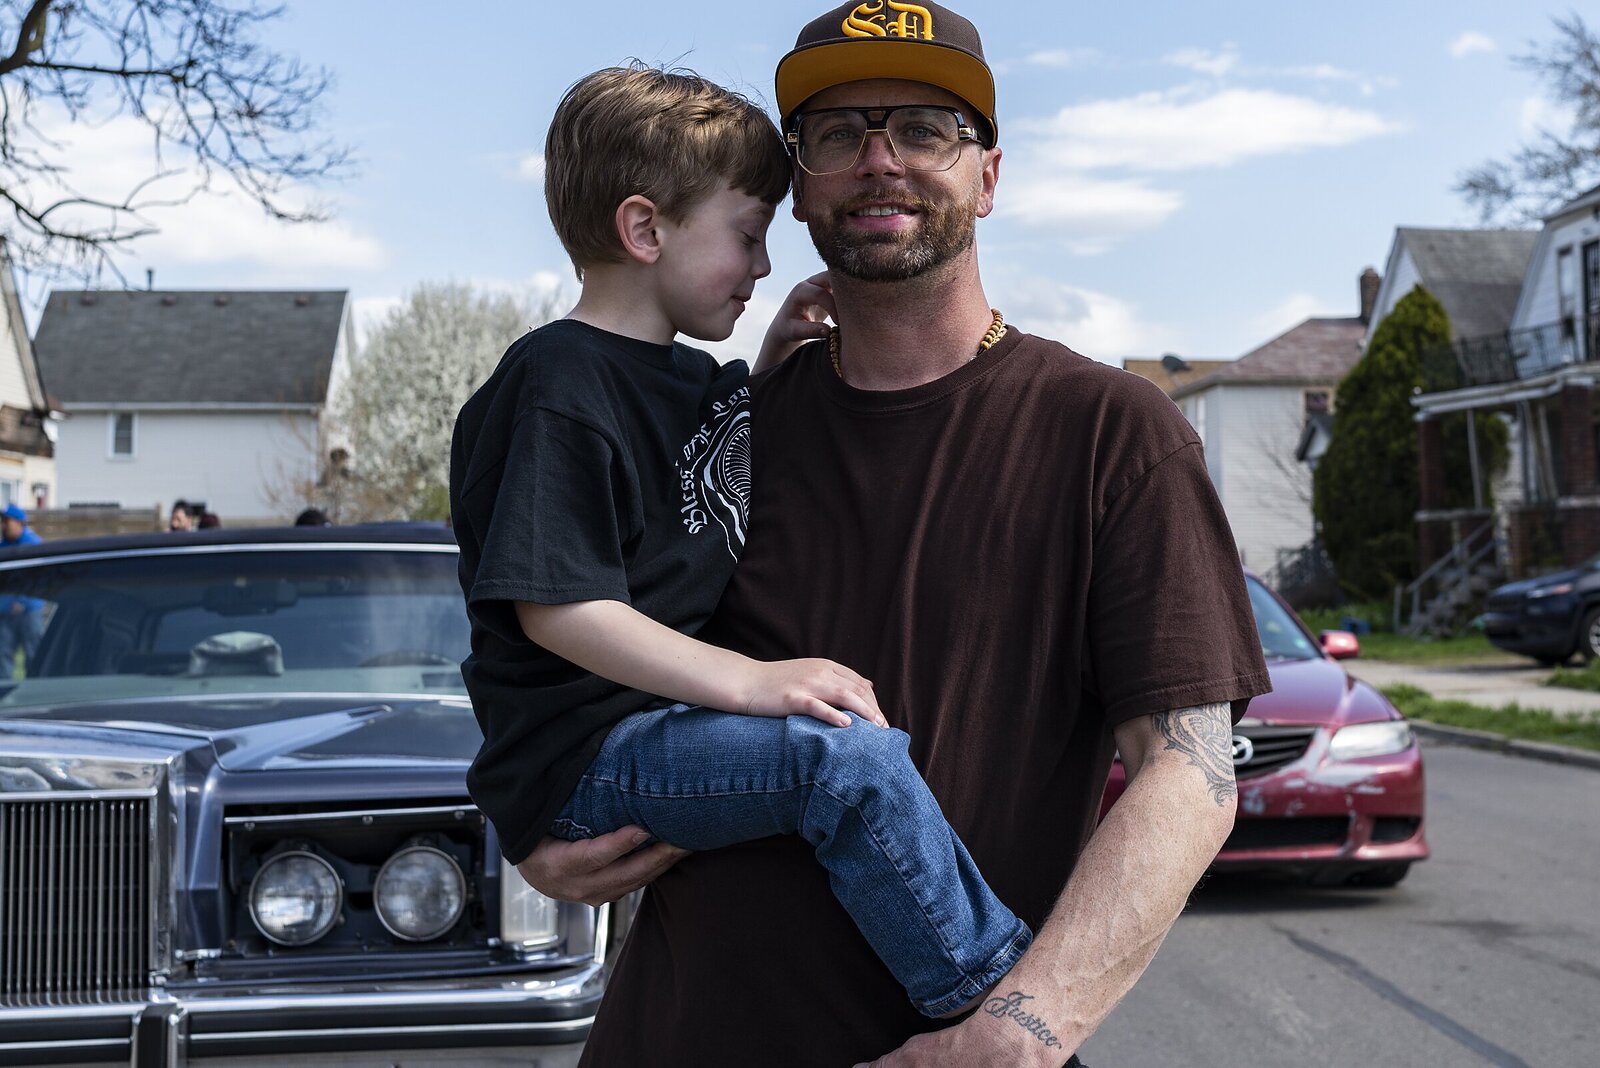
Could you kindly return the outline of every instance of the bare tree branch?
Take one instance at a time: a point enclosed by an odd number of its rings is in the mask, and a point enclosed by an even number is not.
[[[1575,12],[1566,17],[1552,19],[1557,38],[1549,45],[1530,44],[1530,51],[1513,61],[1543,80],[1548,98],[1562,110],[1571,112],[1572,122],[1570,130],[1538,129],[1533,141],[1518,148],[1508,160],[1490,160],[1460,174],[1455,190],[1478,212],[1483,223],[1538,222],[1562,204],[1600,181],[1600,39]]]
[[[271,218],[296,223],[326,218],[324,205],[307,201],[308,187],[347,172],[349,150],[321,135],[324,99],[332,81],[326,71],[307,68],[292,56],[270,50],[258,41],[262,27],[280,16],[283,9],[249,0],[0,0],[0,40],[15,25],[15,46],[0,62],[0,211],[9,206],[14,222],[3,230],[12,256],[27,271],[95,280],[107,270],[120,277],[114,251],[155,228],[139,211],[188,199],[222,182],[237,188]],[[72,172],[60,134],[71,122],[99,125],[133,119],[150,132],[150,174],[125,193],[111,194]],[[139,200],[154,180],[186,178],[188,191],[162,200]],[[86,222],[83,209],[100,216]]]

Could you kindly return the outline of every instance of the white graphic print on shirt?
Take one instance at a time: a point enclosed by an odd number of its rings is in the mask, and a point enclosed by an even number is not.
[[[680,514],[687,532],[694,535],[716,523],[723,533],[728,550],[736,561],[742,552],[748,522],[751,482],[749,387],[742,387],[723,401],[712,401],[712,417],[683,448],[676,465],[680,492]]]

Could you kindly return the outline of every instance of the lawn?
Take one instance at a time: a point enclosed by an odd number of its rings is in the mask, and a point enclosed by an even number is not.
[[[1348,629],[1352,620],[1362,620],[1372,628],[1367,632],[1358,634],[1362,658],[1373,660],[1417,664],[1433,664],[1472,661],[1508,656],[1504,652],[1495,648],[1481,632],[1470,630],[1459,636],[1435,639],[1396,634],[1389,630],[1390,619],[1385,605],[1349,605],[1338,609],[1312,609],[1300,613],[1302,619],[1313,632]]]
[[[1525,709],[1514,703],[1496,708],[1483,707],[1462,701],[1436,699],[1414,685],[1395,685],[1382,691],[1406,717],[1445,725],[1491,732],[1518,739],[1600,750],[1600,716],[1558,716],[1546,710]]]

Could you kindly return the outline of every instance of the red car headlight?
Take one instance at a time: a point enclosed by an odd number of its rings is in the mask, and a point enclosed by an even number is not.
[[[1335,733],[1329,747],[1329,756],[1337,761],[1398,753],[1409,749],[1413,743],[1413,735],[1409,724],[1402,720],[1355,724],[1343,727]]]

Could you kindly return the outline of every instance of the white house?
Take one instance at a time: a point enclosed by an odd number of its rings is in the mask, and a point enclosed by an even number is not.
[[[1366,316],[1378,287],[1377,274],[1369,269],[1360,279],[1363,315],[1346,318],[1311,318],[1209,374],[1170,392],[1204,443],[1208,470],[1225,510],[1245,565],[1262,572],[1273,572],[1288,556],[1312,542],[1311,468],[1302,460],[1308,428],[1331,414],[1337,384],[1361,357]]]
[[[30,510],[53,505],[56,495],[56,475],[54,434],[57,429],[24,320],[16,289],[13,268],[0,240],[0,507],[16,502]]]
[[[167,507],[178,498],[202,503],[230,526],[283,523],[297,510],[292,488],[316,477],[319,467],[319,422],[331,383],[343,376],[352,344],[349,293],[342,291],[56,291],[48,299],[34,343],[45,378],[64,415],[56,451],[62,505],[113,505],[125,508]]]

